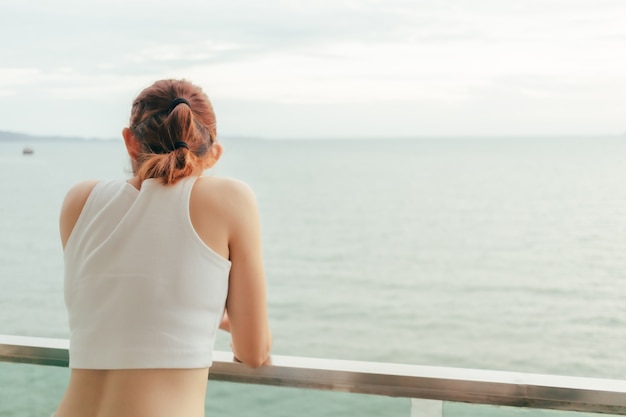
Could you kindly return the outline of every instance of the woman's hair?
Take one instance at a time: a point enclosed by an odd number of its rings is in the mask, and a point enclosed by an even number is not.
[[[201,88],[185,80],[160,80],[142,91],[133,102],[130,119],[130,129],[140,145],[140,152],[137,158],[136,175],[142,180],[154,178],[167,185],[174,184],[182,178],[194,175],[199,175],[214,162],[209,151],[216,139],[216,119],[211,103]]]

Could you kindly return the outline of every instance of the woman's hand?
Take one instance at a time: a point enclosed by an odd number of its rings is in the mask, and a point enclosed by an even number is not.
[[[220,329],[230,333],[230,321],[228,315],[227,310],[224,310],[224,314],[221,322],[219,326]]]

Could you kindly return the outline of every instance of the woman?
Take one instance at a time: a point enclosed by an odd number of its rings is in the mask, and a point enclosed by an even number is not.
[[[129,125],[122,133],[132,163],[133,177],[126,181],[88,181],[74,186],[65,198],[60,217],[60,229],[65,261],[65,296],[71,333],[70,344],[71,375],[68,388],[54,417],[198,417],[204,415],[204,399],[217,327],[231,332],[233,351],[236,359],[252,367],[261,366],[268,358],[272,338],[268,325],[258,212],[253,192],[244,184],[234,180],[200,175],[219,160],[223,149],[217,141],[215,116],[208,98],[200,88],[184,80],[161,80],[142,91],[133,103]]]

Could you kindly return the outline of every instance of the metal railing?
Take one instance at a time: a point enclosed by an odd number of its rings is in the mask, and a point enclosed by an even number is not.
[[[626,381],[618,380],[494,371],[440,367],[280,356],[272,356],[270,365],[254,369],[233,361],[232,353],[217,351],[214,355],[214,361],[209,373],[209,379],[222,381],[358,393],[377,395],[505,406],[604,413],[626,416]],[[0,335],[0,361],[67,367],[69,341],[61,339],[40,338]]]

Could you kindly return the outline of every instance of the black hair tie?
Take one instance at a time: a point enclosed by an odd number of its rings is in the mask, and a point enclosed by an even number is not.
[[[181,148],[184,148],[189,149],[189,147],[187,143],[183,141],[179,141],[174,143],[174,150]]]
[[[183,98],[175,98],[172,102],[168,112],[168,114],[172,112],[176,106],[183,103],[190,107],[190,103],[187,99]]]

